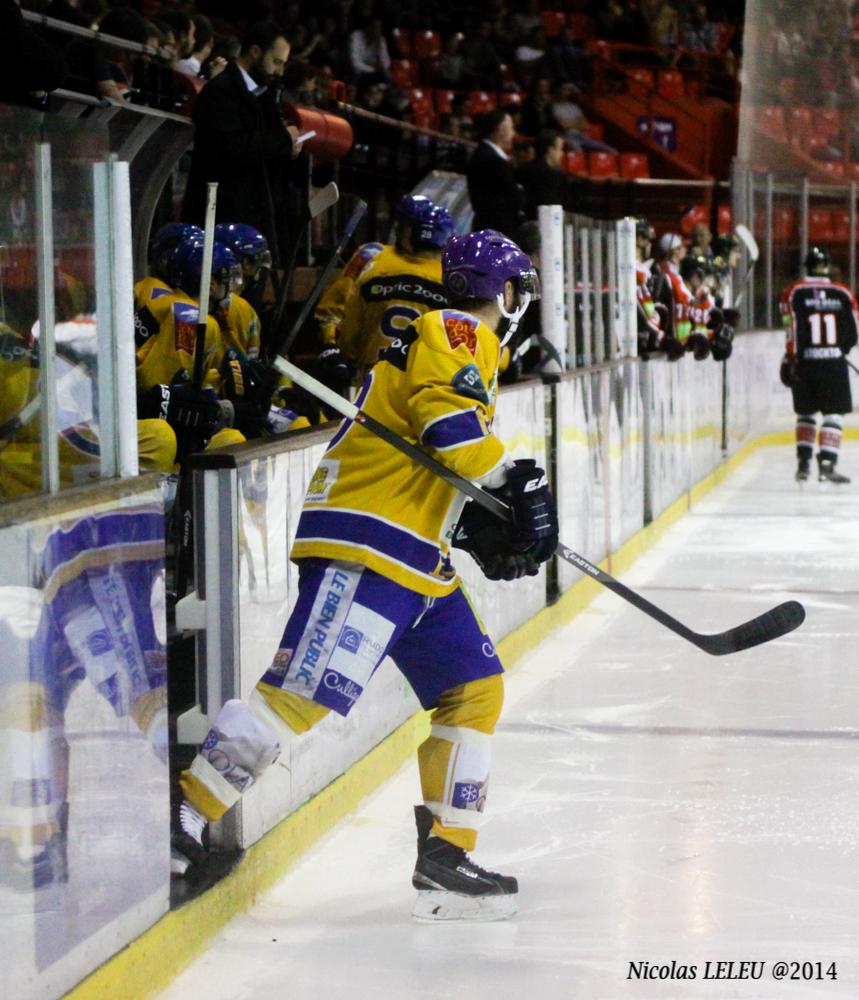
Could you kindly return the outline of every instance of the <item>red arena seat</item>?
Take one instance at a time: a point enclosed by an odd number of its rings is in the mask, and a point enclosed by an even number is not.
[[[653,71],[648,68],[642,67],[632,67],[626,71],[627,79],[627,91],[631,96],[642,97],[646,97],[654,88],[654,76]]]
[[[427,30],[425,31],[416,31],[413,36],[413,48],[412,53],[414,58],[420,60],[425,60],[439,58],[441,51],[441,38],[439,32]]]
[[[684,96],[685,92],[685,88],[683,75],[679,71],[671,69],[659,71],[657,77],[657,90],[660,95],[667,98],[675,98]]]
[[[601,151],[592,151],[587,154],[588,164],[588,175],[594,179],[604,179],[617,178],[620,176],[617,156],[613,153]]]
[[[563,162],[563,167],[566,173],[576,175],[583,176],[587,175],[587,163],[585,155],[583,151],[578,150],[574,151],[568,151],[564,153]]]
[[[541,13],[541,19],[543,30],[547,38],[555,37],[560,35],[566,24],[566,15],[564,11],[550,10],[543,10]]]
[[[471,116],[493,110],[497,107],[497,101],[496,96],[493,92],[479,91],[471,91],[468,96],[468,109]]]
[[[627,179],[646,178],[650,177],[648,157],[644,154],[632,152],[620,153],[619,161],[620,171],[620,177]]]
[[[412,39],[411,32],[405,29],[399,27],[392,29],[392,38],[396,52],[401,58],[409,58],[412,54]]]
[[[398,59],[391,62],[391,77],[394,83],[402,90],[407,90],[413,87],[417,84],[417,68],[414,62],[408,59]]]
[[[718,206],[717,215],[717,235],[724,236],[731,234],[733,231],[732,208],[727,204],[723,204]]]

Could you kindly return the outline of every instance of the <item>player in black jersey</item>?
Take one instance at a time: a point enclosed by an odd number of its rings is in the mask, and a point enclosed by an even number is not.
[[[791,282],[781,294],[780,308],[787,337],[786,352],[781,364],[780,378],[792,390],[794,411],[797,415],[796,434],[798,466],[796,474],[797,481],[808,480],[816,436],[818,444],[817,460],[819,480],[842,484],[851,480],[836,470],[842,435],[843,415],[853,410],[847,365],[845,357],[856,344],[859,333],[859,316],[855,297],[846,286],[829,278],[829,253],[813,246],[805,258],[806,278]],[[817,435],[816,415],[822,413],[822,425]]]

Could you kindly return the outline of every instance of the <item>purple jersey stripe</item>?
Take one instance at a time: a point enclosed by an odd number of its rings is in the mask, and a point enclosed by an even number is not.
[[[295,541],[310,539],[324,539],[367,547],[386,557],[426,574],[432,574],[439,565],[440,555],[439,547],[419,539],[398,527],[363,513],[321,509],[310,510],[306,509],[301,513]]]
[[[424,430],[422,437],[422,444],[436,449],[450,448],[483,439],[486,435],[486,430],[474,410],[457,412],[437,420]]]

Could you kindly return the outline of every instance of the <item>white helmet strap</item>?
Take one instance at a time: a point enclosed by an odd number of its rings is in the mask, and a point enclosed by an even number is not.
[[[502,291],[496,295],[496,300],[503,316],[511,321],[510,322],[501,343],[502,348],[508,343],[517,329],[519,324],[531,301],[531,292],[526,292],[522,294],[519,306],[511,312],[506,309],[504,301],[504,293]]]

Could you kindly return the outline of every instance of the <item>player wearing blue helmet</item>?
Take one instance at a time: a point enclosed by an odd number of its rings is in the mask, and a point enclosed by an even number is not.
[[[423,312],[391,342],[367,376],[359,398],[362,410],[426,449],[453,470],[499,495],[515,512],[509,527],[462,498],[452,486],[349,420],[332,441],[309,486],[291,555],[299,565],[299,594],[278,649],[248,703],[231,699],[219,712],[198,755],[180,780],[183,797],[174,832],[175,871],[205,860],[201,837],[207,822],[221,817],[292,742],[330,711],[347,716],[383,658],[389,654],[431,714],[432,732],[417,751],[423,802],[415,810],[418,829],[418,860],[411,880],[419,892],[413,915],[422,920],[501,919],[516,912],[517,879],[484,870],[470,859],[488,790],[491,738],[503,703],[502,664],[466,597],[451,558],[451,545],[469,551],[489,578],[510,580],[536,574],[557,546],[557,517],[544,472],[532,461],[511,462],[492,427],[496,403],[501,329],[521,314],[539,290],[530,260],[516,245],[492,231],[454,238],[444,251],[443,281],[457,305]]]
[[[447,302],[441,280],[441,254],[453,234],[453,220],[448,210],[424,197],[408,195],[399,202],[395,212],[396,243],[372,258],[357,279],[346,303],[337,331],[336,348],[364,373],[375,364],[381,353],[415,320],[428,311],[442,307]]]
[[[426,256],[432,261],[453,234],[453,221],[448,211],[436,205],[427,197],[408,194],[400,199],[394,210],[394,240],[392,244],[368,243],[358,247],[339,276],[324,293],[315,311],[315,317],[320,324],[323,349],[320,355],[322,374],[331,385],[343,392],[351,379],[352,374],[350,362],[356,361],[363,366],[369,366],[375,360],[380,344],[364,346],[364,351],[357,347],[357,352],[366,356],[355,358],[356,347],[345,349],[338,341],[338,329],[346,313],[346,306],[359,279],[380,254],[400,258],[421,258]],[[389,321],[399,323],[398,316],[392,313]],[[401,259],[394,267],[399,268],[404,264]],[[405,261],[406,274],[411,265]],[[438,277],[433,272],[433,281]]]
[[[174,249],[181,243],[187,240],[203,238],[203,232],[199,227],[186,223],[167,223],[159,229],[150,241],[149,250],[149,275],[137,282],[134,286],[135,326],[135,339],[138,348],[158,330],[158,324],[153,318],[149,309],[150,304],[153,300],[170,294],[173,290],[167,278],[167,260]]]
[[[240,266],[242,281],[241,295],[243,299],[251,305],[259,317],[264,317],[272,308],[275,296],[270,281],[272,257],[267,239],[261,232],[252,226],[238,223],[220,223],[215,228],[215,239],[229,247],[237,257]]]

